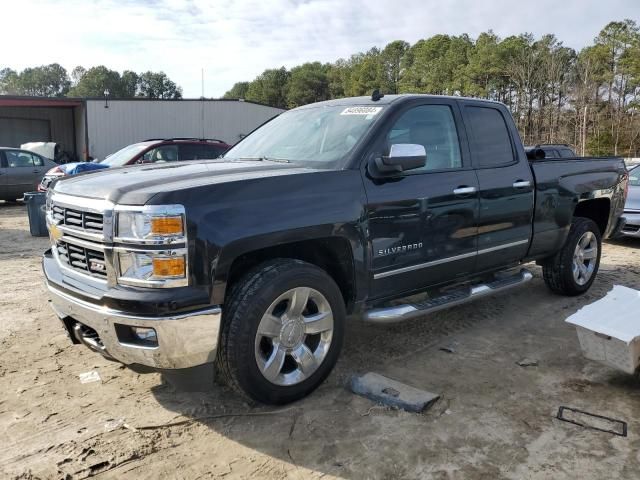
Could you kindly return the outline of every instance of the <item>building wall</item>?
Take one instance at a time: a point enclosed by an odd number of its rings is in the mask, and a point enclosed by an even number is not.
[[[101,159],[127,145],[152,138],[195,137],[219,139],[234,145],[242,136],[283,111],[279,109],[241,101],[191,100],[174,101],[166,100],[110,100],[106,109],[104,100],[87,100],[86,105],[87,119],[88,151],[93,158]]]
[[[85,161],[87,156],[86,133],[85,113],[86,109],[84,104],[74,108],[74,119],[76,131],[75,146],[77,157],[79,161]]]
[[[1,106],[0,111],[0,126],[3,130],[0,134],[0,145],[14,147],[19,147],[21,143],[40,141],[52,141],[61,144],[62,149],[73,153],[77,150],[74,138],[74,118],[73,107],[31,107]],[[49,123],[48,138],[39,138],[47,136],[45,123]]]

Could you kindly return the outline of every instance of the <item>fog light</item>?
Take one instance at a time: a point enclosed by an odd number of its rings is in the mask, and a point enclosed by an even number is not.
[[[135,341],[146,346],[158,346],[157,332],[152,328],[143,327],[139,327],[131,326],[131,333],[134,341]]]

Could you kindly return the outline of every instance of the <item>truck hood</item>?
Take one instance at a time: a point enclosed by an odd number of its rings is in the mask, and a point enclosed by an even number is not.
[[[234,182],[270,176],[280,176],[316,171],[290,164],[262,161],[207,160],[203,161],[176,162],[159,165],[142,165],[122,168],[106,169],[102,171],[82,174],[63,178],[55,184],[54,191],[80,197],[105,199],[117,204],[144,205],[157,193],[181,190],[220,183]]]

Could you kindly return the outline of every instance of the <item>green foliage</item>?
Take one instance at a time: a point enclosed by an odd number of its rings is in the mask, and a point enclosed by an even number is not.
[[[565,46],[552,34],[538,38],[526,33],[501,39],[492,31],[481,33],[475,40],[467,36],[436,35],[410,44],[401,40],[390,42],[381,50],[375,47],[329,64],[305,63],[288,71],[283,68],[265,71],[251,82],[238,82],[224,96],[228,98],[244,98],[279,107],[293,107],[320,100],[370,94],[375,88],[384,93],[420,93],[458,95],[485,98],[504,102],[512,112],[525,143],[569,143],[581,153],[640,155],[640,29],[634,20],[627,20],[606,24],[592,44],[577,52]]]
[[[70,85],[66,70],[60,64],[54,63],[53,64],[24,69],[22,72],[18,73],[10,69],[6,69],[0,70],[0,92],[13,95],[42,96],[63,96],[68,92]]]
[[[121,74],[104,66],[93,67],[88,70],[81,66],[74,67],[70,76],[61,65],[55,63],[49,65],[27,68],[20,72],[7,68],[0,69],[0,94],[52,97],[68,96],[87,97],[102,97],[107,89],[111,98],[129,98],[133,97],[164,98],[181,98],[182,94],[181,88],[168,78],[164,72],[146,72],[139,75],[132,71],[125,71]]]
[[[170,80],[164,72],[154,72],[148,71],[139,75],[138,84],[138,96],[149,98],[164,99],[177,99],[182,98],[182,90],[174,82]],[[132,72],[124,72],[127,73],[134,73]]]
[[[252,101],[269,105],[280,108],[287,108],[287,95],[288,83],[290,76],[290,72],[284,67],[280,67],[282,68],[265,70],[263,73],[250,83],[247,89],[246,99]]]
[[[246,98],[247,93],[249,86],[249,82],[239,82],[235,83],[231,89],[224,94],[223,98],[230,99],[242,99]]]
[[[124,87],[122,83],[120,74],[117,71],[111,70],[104,66],[97,66],[89,69],[80,77],[76,85],[69,91],[69,95],[75,97],[102,97],[107,90],[108,94],[111,98],[124,98]]]
[[[291,70],[288,82],[287,97],[287,104],[289,108],[329,99],[329,81],[327,75],[329,67],[318,62],[306,63]]]

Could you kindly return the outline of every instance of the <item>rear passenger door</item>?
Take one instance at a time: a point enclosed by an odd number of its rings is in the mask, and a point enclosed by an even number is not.
[[[480,194],[480,208],[478,226],[478,256],[476,262],[476,272],[482,272],[520,261],[527,253],[532,232],[532,221],[534,205],[534,180],[529,164],[521,144],[518,133],[507,109],[503,105],[484,102],[463,101],[464,119],[468,134],[471,154],[478,178]]]

